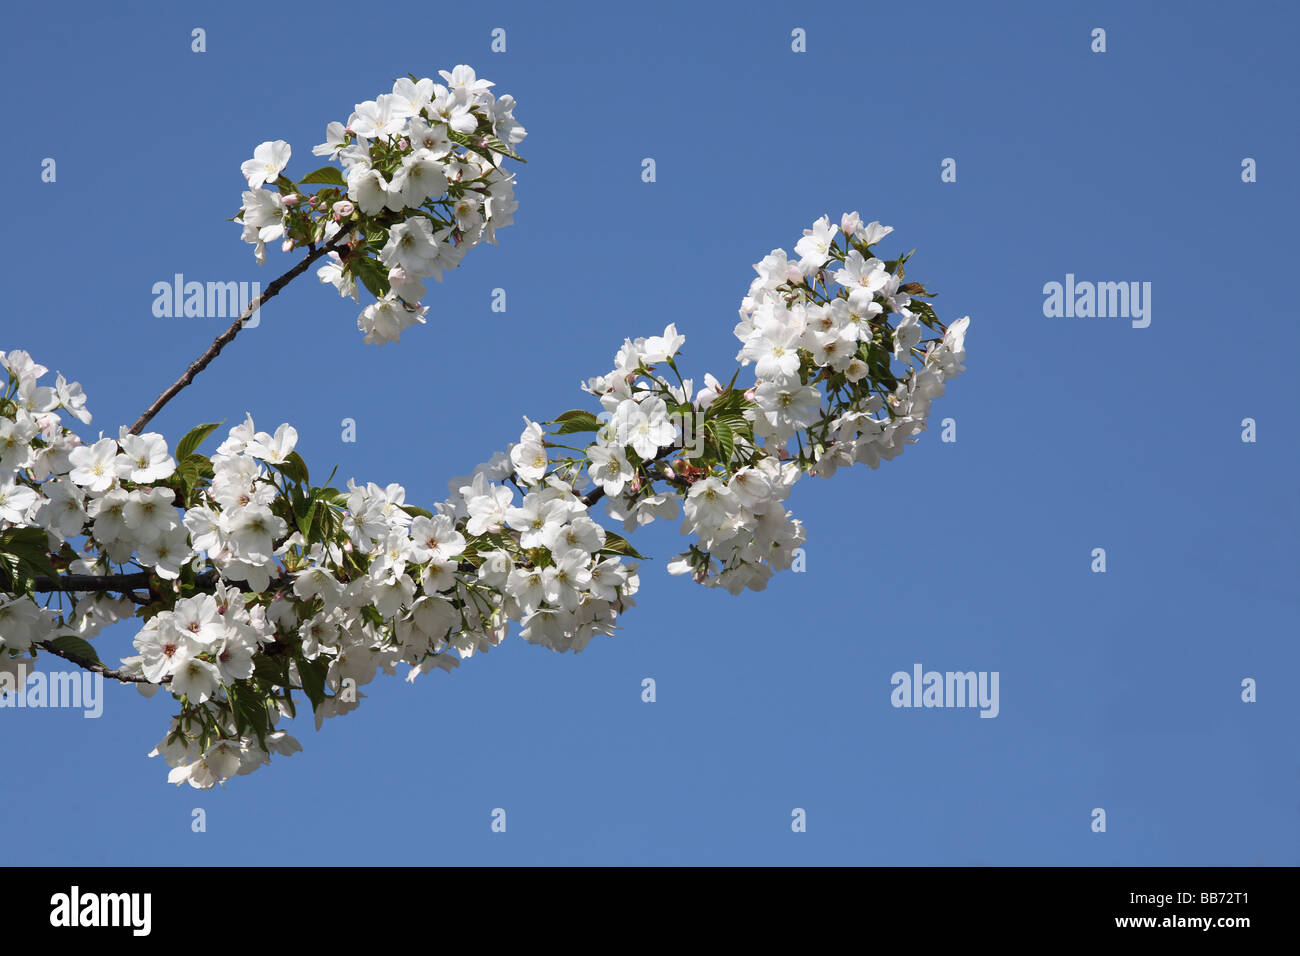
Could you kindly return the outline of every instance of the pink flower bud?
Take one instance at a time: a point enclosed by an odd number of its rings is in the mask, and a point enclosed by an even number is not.
[[[843,213],[841,221],[841,231],[847,236],[854,236],[862,224],[861,220],[857,212],[851,213]]]
[[[743,393],[746,401],[752,402],[756,401],[756,386],[748,389]]]
[[[316,196],[312,196],[309,202],[310,207],[314,208],[318,205],[319,201],[319,197]]]
[[[284,196],[282,199],[282,203],[286,206],[292,207],[298,204],[302,200],[302,196],[298,194],[290,194]]]
[[[285,239],[281,247],[282,252],[288,253],[293,249],[294,245],[294,241],[291,239]]]
[[[336,218],[349,216],[355,211],[355,205],[351,202],[347,200],[341,200],[333,205],[332,209]]]

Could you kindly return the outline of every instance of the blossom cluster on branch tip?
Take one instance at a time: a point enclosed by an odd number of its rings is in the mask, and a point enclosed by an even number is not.
[[[324,166],[295,182],[284,175],[293,151],[283,139],[261,143],[240,167],[250,187],[234,220],[243,226],[242,239],[254,245],[258,262],[264,265],[266,243],[282,240],[282,251],[333,241],[340,251],[329,251],[327,264],[317,269],[320,280],[360,303],[359,283],[376,298],[357,318],[367,345],[398,341],[403,330],[426,321],[424,278],[442,279],[442,272],[457,267],[469,249],[483,241],[496,244],[496,230],[512,224],[515,208],[514,177],[501,167],[504,159],[520,160],[513,149],[527,134],[514,117],[515,98],[490,92],[493,82],[479,78],[470,66],[461,65],[439,73],[445,83],[411,77],[396,80],[392,91],[357,105],[347,123],[330,122],[324,142],[312,150],[342,167]],[[322,186],[312,194],[302,188],[313,183]]]
[[[527,420],[519,440],[449,485],[449,496],[428,510],[407,503],[402,485],[313,483],[290,424],[259,432],[251,416],[229,431],[210,457],[198,450],[219,425],[198,425],[172,447],[156,433],[84,441],[63,423],[62,412],[87,425],[91,420],[81,388],[59,376],[53,386],[39,384],[48,371],[22,350],[0,354],[9,381],[0,401],[0,660],[4,667],[42,651],[103,670],[91,641],[109,623],[138,619],[134,650],[112,674],[150,695],[164,687],[180,707],[155,752],[170,766],[169,780],[205,789],[301,748],[278,724],[306,698],[317,722],[356,709],[377,673],[448,671],[504,640],[513,624],[525,640],[558,651],[581,651],[595,635],[611,635],[639,589],[639,555],[626,538],[595,519],[596,503],[628,533],[657,519],[677,520],[690,543],[667,570],[733,592],[762,589],[806,538],[804,526],[785,506],[793,485],[804,474],[828,477],[854,463],[875,467],[899,454],[925,427],[932,400],[964,369],[967,318],[941,324],[922,284],[905,280],[906,255],[882,260],[872,247],[893,230],[850,213],[836,226],[825,216],[804,233],[792,257],[778,248],[758,262],[734,332],[742,344],[730,382],[705,373],[702,388],[677,369],[686,338],[671,324],[659,335],[624,341],[609,371],[582,384],[600,410],[576,408],[543,423]],[[754,382],[736,381],[753,364]]]
[[[964,372],[966,316],[945,327],[925,299],[934,297],[921,284],[904,282],[906,255],[888,261],[876,257],[871,248],[893,230],[849,212],[837,227],[822,216],[796,245],[797,261],[778,248],[754,266],[757,275],[743,301],[735,334],[743,344],[736,360],[755,367],[755,383],[742,391],[706,373],[701,390],[679,374],[674,357],[686,339],[670,324],[662,336],[626,342],[616,357],[616,369],[584,386],[600,399],[604,412],[594,443],[584,451],[590,477],[608,497],[607,512],[630,530],[661,517],[674,518],[683,511],[682,532],[695,537],[688,550],[669,561],[668,570],[729,591],[762,590],[774,572],[790,567],[794,550],[806,539],[803,525],[783,506],[792,486],[804,472],[828,478],[841,467],[861,462],[873,468],[899,454],[925,428],[932,399],[943,394],[945,381]],[[669,439],[684,445],[683,430],[703,437],[701,454],[660,462],[655,449]],[[572,430],[583,414],[576,410],[560,420],[562,430]],[[661,365],[673,378],[655,372]]]

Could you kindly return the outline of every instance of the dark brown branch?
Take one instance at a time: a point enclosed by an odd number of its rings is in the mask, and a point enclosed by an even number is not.
[[[261,294],[250,301],[239,317],[228,329],[215,339],[206,351],[193,362],[177,381],[164,391],[140,417],[130,429],[130,433],[138,434],[167,403],[193,380],[235,337],[248,319],[265,303],[279,293],[282,288],[308,268],[313,263],[346,242],[353,229],[345,226],[329,241],[313,249],[295,266],[271,282]]]
[[[45,577],[34,578],[33,590],[40,593],[61,592],[81,593],[86,592],[125,592],[149,587],[149,575],[147,571],[112,575],[67,574],[55,578]]]
[[[33,642],[34,647],[70,662],[81,668],[124,683],[140,683],[149,684],[153,683],[144,677],[128,674],[123,671],[110,669],[101,662],[88,660],[77,655],[58,648],[48,642],[42,641]],[[170,682],[170,676],[162,680],[163,685]]]
[[[34,579],[32,591],[39,593],[64,592],[77,593],[114,592],[129,593],[139,589],[149,589],[151,576],[148,571],[98,576],[97,575],[71,574],[54,577],[38,577]],[[213,593],[220,578],[215,569],[196,576],[193,587],[196,592]],[[267,592],[289,583],[292,575],[283,571],[271,579]],[[231,585],[246,593],[252,593],[252,588],[248,583],[231,581]]]

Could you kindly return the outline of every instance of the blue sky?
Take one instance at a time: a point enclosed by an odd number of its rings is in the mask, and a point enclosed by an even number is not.
[[[359,711],[323,725],[290,724],[306,750],[214,792],[169,787],[163,762],[144,758],[165,730],[168,704],[111,686],[101,720],[66,711],[0,711],[0,817],[9,820],[2,859],[15,864],[1295,864],[1300,861],[1296,748],[1297,321],[1284,285],[1294,271],[1297,11],[1284,4],[1022,3],[823,4],[800,13],[788,4],[537,5],[313,4],[309,14],[232,1],[195,10],[173,4],[22,6],[7,12],[3,61],[14,129],[0,163],[10,187],[3,242],[9,293],[0,348],[21,348],[86,387],[98,431],[131,422],[224,326],[223,320],[154,318],[152,283],[171,279],[268,281],[296,260],[274,251],[260,271],[228,218],[239,206],[241,164],[264,139],[293,144],[291,174],[309,171],[326,125],[404,76],[469,64],[518,99],[524,140],[516,223],[430,292],[430,324],[381,349],[362,345],[354,306],[308,276],[297,282],[152,424],[174,440],[199,421],[293,422],[312,471],[407,485],[409,501],[440,501],[447,481],[517,438],[522,424],[584,403],[578,381],[606,371],[623,337],[656,334],[670,321],[688,336],[682,371],[731,375],[736,310],[758,260],[822,216],[852,210],[895,227],[886,250],[918,249],[907,274],[929,284],[944,320],[971,315],[966,373],[935,403],[931,430],[899,460],[797,485],[790,504],[808,528],[807,572],[780,574],[762,594],[705,591],[662,570],[682,539],[670,525],[641,533],[642,590],[619,635],[563,657],[512,639],[450,675],[376,681]],[[914,666],[1000,673],[1000,711],[892,708],[890,675]],[[1151,322],[1043,316],[1043,285],[1077,280],[1151,282]],[[96,641],[103,658],[126,655],[133,630],[119,626]],[[191,28],[206,29],[207,53],[191,53]],[[40,182],[43,158],[57,159],[57,182]],[[507,52],[489,52],[494,27],[506,29]],[[490,311],[492,289],[507,289],[507,312]],[[940,442],[939,420],[952,417],[958,440]],[[191,833],[192,809],[207,811],[207,833]],[[642,158],[656,159],[657,182],[641,182]],[[1257,161],[1258,182],[1241,182],[1243,158]],[[357,443],[341,442],[342,419],[357,421]],[[807,833],[791,832],[792,809],[807,811]],[[656,679],[657,702],[641,701],[642,678]],[[791,51],[792,29],[807,31],[807,53]],[[1091,572],[1093,548],[1106,549],[1107,572]],[[956,159],[957,182],[940,181],[943,159]],[[1242,702],[1242,679],[1257,680],[1257,702]],[[1257,442],[1241,441],[1243,418],[1257,421]],[[507,811],[506,833],[489,830],[496,807]],[[1106,52],[1090,51],[1095,27],[1106,29]]]

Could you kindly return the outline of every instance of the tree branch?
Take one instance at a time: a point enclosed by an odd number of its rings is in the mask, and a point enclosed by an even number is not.
[[[148,571],[103,575],[68,574],[55,577],[34,577],[32,590],[37,593],[64,592],[78,593],[115,592],[129,593],[139,589],[149,589],[151,576]],[[210,570],[196,576],[193,585],[195,592],[212,593],[220,579],[217,571]],[[272,578],[266,590],[270,591],[293,580],[291,574],[283,570]],[[253,588],[247,582],[232,581],[228,583],[245,593],[253,593]]]
[[[352,228],[346,225],[332,238],[321,246],[314,248],[295,266],[271,282],[261,294],[250,301],[236,321],[211,344],[168,389],[164,391],[140,417],[130,429],[130,433],[138,434],[167,403],[196,377],[235,337],[248,319],[265,303],[279,293],[282,288],[308,268],[314,262],[338,248],[352,232]]]
[[[140,572],[111,575],[67,574],[55,578],[45,577],[34,578],[33,590],[40,593],[59,592],[70,592],[74,593],[89,592],[131,591],[149,587],[149,573]]]
[[[60,649],[45,641],[36,641],[32,646],[76,665],[81,668],[124,683],[136,683],[153,684],[147,678],[126,673],[123,671],[110,669],[101,662],[84,659],[77,655]],[[171,678],[167,676],[160,683],[165,684],[170,682]]]

